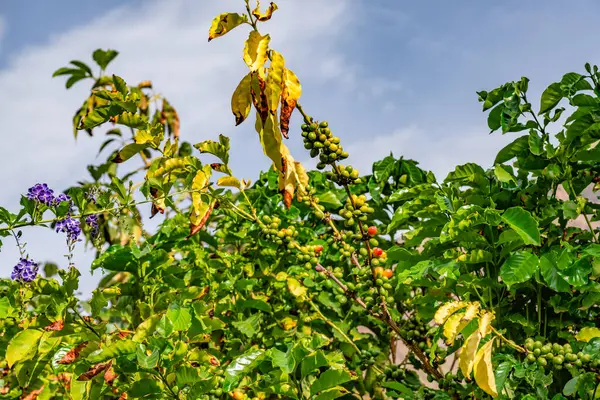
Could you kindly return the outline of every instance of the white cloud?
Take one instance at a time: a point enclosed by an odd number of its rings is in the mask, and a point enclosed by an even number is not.
[[[122,53],[108,69],[131,83],[151,79],[156,90],[165,95],[178,110],[181,118],[182,139],[195,143],[225,133],[232,137],[232,165],[235,172],[251,176],[270,166],[263,154],[251,123],[234,129],[233,119],[229,107],[231,93],[246,70],[240,56],[248,30],[242,27],[207,44],[207,32],[212,18],[220,12],[240,10],[240,1],[199,2],[190,0],[163,2],[155,0],[135,8],[126,6],[115,9],[84,26],[66,31],[51,38],[47,44],[28,48],[10,57],[7,67],[0,71],[0,106],[3,116],[3,144],[0,148],[0,178],[3,183],[0,204],[13,210],[18,207],[19,195],[36,182],[46,182],[59,191],[87,176],[85,167],[94,157],[103,137],[100,129],[91,140],[84,134],[75,142],[71,135],[71,115],[85,98],[88,84],[78,85],[67,92],[64,88],[64,79],[51,79],[51,72],[73,59],[89,60],[92,51],[97,48],[114,48]],[[307,0],[302,2],[283,0],[273,20],[265,25],[265,31],[272,33],[272,46],[287,56],[288,65],[298,74],[305,85],[318,77],[322,71],[314,72],[313,54],[327,54],[327,58],[333,60],[345,58],[335,49],[336,41],[356,12],[349,0]],[[65,251],[62,236],[41,228],[26,230],[29,252],[37,259],[45,258],[60,261]],[[8,238],[4,238],[4,245],[0,254],[1,275],[7,276],[18,255]],[[80,265],[88,264],[92,257],[91,251],[84,255],[80,245],[76,257]],[[352,78],[332,75],[328,79],[345,81]],[[333,100],[331,96],[315,99],[323,103]],[[85,292],[90,290],[90,281],[86,280]],[[342,103],[348,99],[340,98],[334,100]]]

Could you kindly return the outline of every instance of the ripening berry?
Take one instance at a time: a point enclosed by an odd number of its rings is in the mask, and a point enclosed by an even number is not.
[[[368,235],[371,236],[375,236],[377,233],[377,227],[373,226],[370,226],[368,229]]]
[[[376,267],[374,270],[375,275],[376,279],[377,277],[381,277],[383,273],[383,271],[384,271],[382,267]]]
[[[316,253],[320,253],[323,249],[323,246],[319,244],[320,245],[316,245],[314,248],[314,250]]]
[[[383,250],[381,248],[377,247],[375,247],[372,252],[375,257],[379,257],[382,256],[383,252]]]
[[[241,400],[245,398],[245,397],[244,393],[238,390],[236,390],[231,393],[232,398],[236,400]]]
[[[385,269],[383,272],[383,277],[387,278],[388,279],[392,277],[393,275],[393,271],[390,269]]]

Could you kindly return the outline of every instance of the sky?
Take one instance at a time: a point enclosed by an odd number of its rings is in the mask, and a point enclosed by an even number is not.
[[[365,174],[370,172],[372,162],[389,154],[415,159],[442,180],[455,165],[473,161],[490,167],[498,150],[515,138],[514,134],[490,134],[476,94],[524,76],[531,78],[529,96],[536,108],[541,91],[568,71],[583,71],[584,62],[600,63],[596,40],[600,35],[600,3],[593,0],[545,0],[489,2],[465,0],[459,2],[380,0],[278,0],[279,11],[260,30],[272,36],[271,47],[283,53],[288,67],[298,75],[303,86],[302,105],[312,117],[327,121],[350,155],[348,162]],[[87,83],[65,90],[63,78],[51,79],[52,72],[75,58],[91,64],[91,53],[98,48],[112,48],[121,52],[108,70],[133,84],[146,79],[177,108],[181,119],[181,137],[192,144],[224,134],[231,137],[231,167],[237,177],[253,179],[271,163],[263,154],[252,122],[236,127],[230,109],[230,96],[247,69],[240,56],[248,31],[243,26],[208,44],[207,33],[213,16],[226,11],[243,11],[243,0],[117,0],[91,1],[69,0],[0,0],[0,120],[2,124],[0,155],[0,205],[16,212],[21,194],[37,182],[46,182],[58,192],[87,177],[86,165],[105,160],[96,156],[103,135],[72,137],[71,117],[90,89]],[[46,228],[24,229],[28,253],[36,260],[66,264],[64,237]],[[19,255],[10,238],[4,238],[0,254],[0,276],[8,276]],[[296,159],[314,166],[303,148],[296,114],[288,145]],[[81,271],[88,271],[94,252],[79,243],[74,258]],[[97,279],[86,272],[80,289],[88,294]]]

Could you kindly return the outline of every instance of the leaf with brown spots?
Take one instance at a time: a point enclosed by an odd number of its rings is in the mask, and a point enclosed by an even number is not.
[[[154,200],[151,207],[151,214],[150,218],[154,217],[155,215],[159,213],[164,214],[165,210],[165,203],[164,199],[156,200],[160,195],[159,191],[156,187],[151,187],[150,189],[150,193]]]
[[[298,78],[290,69],[284,69],[283,82],[284,85],[281,97],[280,127],[282,133],[287,139],[289,130],[289,122],[292,114],[302,93],[302,88]]]
[[[84,341],[78,345],[67,352],[58,362],[58,364],[70,364],[77,360],[81,351],[82,351],[88,343],[88,341]]]
[[[163,107],[161,113],[161,124],[163,124],[168,132],[174,136],[172,137],[179,137],[180,129],[180,120],[177,111],[170,104],[166,99],[163,99]]]
[[[243,55],[244,60],[252,73],[262,68],[268,59],[268,54],[270,39],[270,34],[262,35],[257,31],[251,30],[248,39],[246,40]]]
[[[205,225],[208,219],[211,214],[216,202],[212,201],[208,206],[205,202],[206,210],[200,213],[202,214],[197,216],[193,210],[192,215],[190,219],[191,223],[190,230],[190,234],[186,237],[188,239],[200,231]]]
[[[112,360],[109,361],[105,363],[103,363],[97,364],[91,367],[84,373],[80,375],[77,379],[79,381],[86,381],[90,380],[94,377],[110,368],[112,365]]]
[[[112,386],[114,381],[118,376],[119,375],[115,373],[113,368],[112,367],[107,369],[106,370],[104,374],[104,379],[108,386]]]
[[[271,2],[266,12],[262,13],[260,10],[260,1],[257,0],[257,4],[255,9],[252,12],[252,14],[258,21],[263,22],[267,21],[271,18],[273,13],[278,9],[278,6],[273,2]]]
[[[61,331],[64,327],[64,321],[62,320],[58,320],[43,328],[46,331]]]
[[[28,394],[21,397],[21,400],[34,400],[38,398],[38,397],[42,392],[44,388],[44,386],[42,386],[38,389],[36,389],[32,391]]]
[[[248,117],[252,103],[251,85],[252,75],[249,73],[240,81],[233,93],[231,101],[231,110],[235,117],[236,126],[240,125],[244,120]]]
[[[236,27],[246,22],[247,22],[247,16],[234,13],[222,13],[213,19],[211,26],[209,30],[209,35],[208,40],[209,42],[213,39],[224,35]]]

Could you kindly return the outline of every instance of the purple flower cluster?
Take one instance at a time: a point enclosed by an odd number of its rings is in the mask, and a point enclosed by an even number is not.
[[[27,259],[21,258],[18,264],[14,266],[13,270],[11,274],[11,279],[18,281],[25,282],[29,282],[33,281],[36,277],[38,272],[38,264],[32,261]]]
[[[40,203],[44,204],[48,206],[54,206],[58,205],[63,202],[71,200],[70,196],[62,193],[57,196],[54,195],[54,191],[48,187],[46,183],[40,184],[39,183],[28,189],[27,196],[28,200],[34,200]]]
[[[56,232],[66,232],[68,241],[73,242],[77,241],[82,231],[80,225],[80,221],[71,217],[72,216],[67,216],[65,219],[61,220],[56,223]]]
[[[85,219],[85,223],[91,228],[91,233],[90,231],[91,236],[96,236],[98,232],[99,228],[98,221],[98,214],[90,214],[92,215],[88,215]]]

